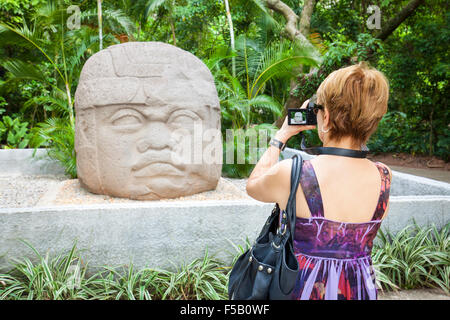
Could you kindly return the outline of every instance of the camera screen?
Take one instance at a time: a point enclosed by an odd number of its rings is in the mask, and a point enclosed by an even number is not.
[[[289,117],[290,123],[288,123],[292,125],[299,124],[306,124],[306,110],[302,110],[296,109],[298,110],[289,110]]]

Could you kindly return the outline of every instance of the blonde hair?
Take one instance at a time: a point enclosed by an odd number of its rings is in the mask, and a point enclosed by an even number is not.
[[[389,94],[389,86],[388,81],[384,74],[377,70],[368,66],[365,62],[360,62],[359,64],[339,69],[331,73],[321,84],[318,89],[317,94],[318,102],[328,109],[330,117],[329,122],[329,127],[330,137],[338,141],[345,136],[349,136],[359,143],[366,143],[372,134],[377,128],[379,122],[383,116],[387,111],[387,106]]]

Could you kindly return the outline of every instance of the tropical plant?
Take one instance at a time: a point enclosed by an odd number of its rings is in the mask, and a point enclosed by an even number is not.
[[[183,299],[208,299],[212,300],[227,299],[228,273],[230,269],[221,262],[209,256],[207,249],[202,257],[173,271],[146,268],[136,271],[131,263],[128,267],[103,267],[97,272],[88,277],[87,268],[80,256],[75,243],[69,252],[50,259],[49,254],[42,256],[29,242],[21,241],[33,251],[37,259],[31,260],[27,258],[14,261],[13,269],[6,273],[0,273],[0,300],[45,299],[63,300],[72,299],[120,300]]]
[[[226,129],[223,139],[223,159],[222,174],[225,176],[235,178],[245,178],[249,176],[258,160],[260,159],[267,148],[269,139],[277,129],[273,124],[261,123],[263,124],[255,125],[247,129]]]
[[[77,175],[76,170],[76,157],[74,147],[74,128],[65,118],[50,118],[43,122],[42,122],[32,129],[32,142],[35,147],[49,147],[47,154],[51,158],[57,160],[65,168],[65,173],[72,178],[76,178]]]
[[[177,45],[177,41],[176,34],[174,16],[175,4],[175,0],[148,0],[145,6],[145,11],[144,17],[148,17],[151,13],[158,12],[158,10],[163,10],[167,13],[161,17],[166,19],[170,26],[173,44],[175,46]]]
[[[400,231],[394,236],[381,231],[376,239],[380,241],[374,245],[372,256],[379,284],[382,288],[389,289],[410,289],[422,287],[439,287],[448,294],[450,293],[450,223],[443,227],[440,231],[434,226],[424,228],[420,228],[416,225],[407,227]]]
[[[224,156],[223,174],[232,177],[247,177],[257,161],[251,161],[248,136],[252,134],[254,130],[268,130],[272,131],[276,129],[275,125],[264,123],[268,120],[272,123],[282,115],[283,105],[270,95],[263,93],[273,81],[291,79],[295,74],[294,67],[302,64],[308,66],[317,66],[320,59],[287,40],[270,44],[266,47],[259,41],[249,39],[244,35],[240,35],[236,42],[236,53],[231,53],[232,56],[236,55],[236,77],[230,74],[226,66],[220,67],[221,59],[217,57],[217,52],[224,53],[220,47],[207,63],[213,72],[221,101],[221,109],[224,126],[234,138],[230,140],[224,132]],[[231,152],[232,148],[237,155],[239,149],[243,149],[245,154],[244,163],[228,162],[225,155]],[[256,151],[259,159],[263,150],[267,145],[267,141],[263,141]],[[244,140],[239,138],[244,136]]]
[[[50,259],[48,254],[43,257],[28,241],[20,240],[35,253],[38,262],[33,263],[30,259],[26,258],[14,261],[14,267],[11,273],[5,274],[0,274],[0,300],[9,299],[17,300],[21,299],[34,300],[46,300],[87,299],[92,295],[92,291],[88,289],[86,285],[90,280],[86,278],[86,266],[82,264],[81,260],[76,253],[76,244],[74,244],[70,252],[64,255],[62,254]]]
[[[226,68],[221,68],[221,73],[217,75],[216,82],[223,109],[222,114],[225,120],[231,121],[231,128],[247,128],[252,124],[259,122],[256,115],[267,110],[272,116],[272,122],[282,115],[283,106],[272,97],[263,93],[269,81],[284,79],[289,79],[295,76],[294,67],[301,65],[317,66],[320,60],[299,46],[287,40],[272,43],[265,47],[258,41],[248,39],[244,34],[236,39],[236,59],[237,77],[233,77]]]
[[[73,87],[76,85],[84,60],[101,47],[99,43],[100,37],[108,45],[120,42],[114,35],[125,33],[130,34],[133,30],[133,24],[120,10],[107,8],[101,13],[108,21],[98,35],[93,25],[98,26],[97,22],[93,23],[97,17],[97,9],[88,9],[81,12],[80,17],[82,24],[79,29],[70,30],[66,29],[67,12],[66,11],[67,1],[49,1],[38,8],[31,18],[32,23],[30,28],[28,22],[24,20],[21,27],[8,23],[0,23],[0,34],[3,46],[12,45],[27,49],[46,60],[42,63],[32,64],[28,59],[35,60],[37,58],[28,56],[7,59],[1,64],[8,72],[9,78],[3,85],[13,81],[34,80],[46,85],[50,89],[48,95],[33,96],[23,104],[22,111],[41,106],[46,111],[50,111],[52,116],[32,129],[34,146],[38,147],[42,146],[50,148],[49,156],[61,162],[70,176],[76,177],[76,170],[74,148],[74,128]],[[49,72],[54,74],[54,78],[49,76]]]
[[[28,126],[28,122],[21,122],[21,117],[16,117],[13,119],[8,116],[4,116],[0,124],[0,145],[4,136],[5,142],[3,148],[7,149],[16,148],[25,148],[29,145],[31,136],[29,132]]]

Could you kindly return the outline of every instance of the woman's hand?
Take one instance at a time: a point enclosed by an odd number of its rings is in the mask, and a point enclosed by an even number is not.
[[[275,139],[279,140],[284,143],[286,143],[288,139],[302,131],[307,130],[315,129],[317,127],[314,125],[289,125],[288,122],[288,116],[286,116],[282,126],[277,132],[274,137]],[[301,109],[306,109],[307,106],[309,102],[309,99],[303,103]]]

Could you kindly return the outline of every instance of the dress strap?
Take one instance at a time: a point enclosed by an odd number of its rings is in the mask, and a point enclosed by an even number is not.
[[[371,221],[377,220],[381,220],[385,212],[389,198],[390,186],[391,183],[389,173],[387,166],[380,162],[374,162],[380,172],[381,178],[381,186],[379,198],[378,203]]]
[[[305,160],[303,166],[303,170],[302,175],[300,181],[309,209],[311,213],[312,217],[324,217],[324,212],[322,199],[318,182],[313,166],[309,160]]]

